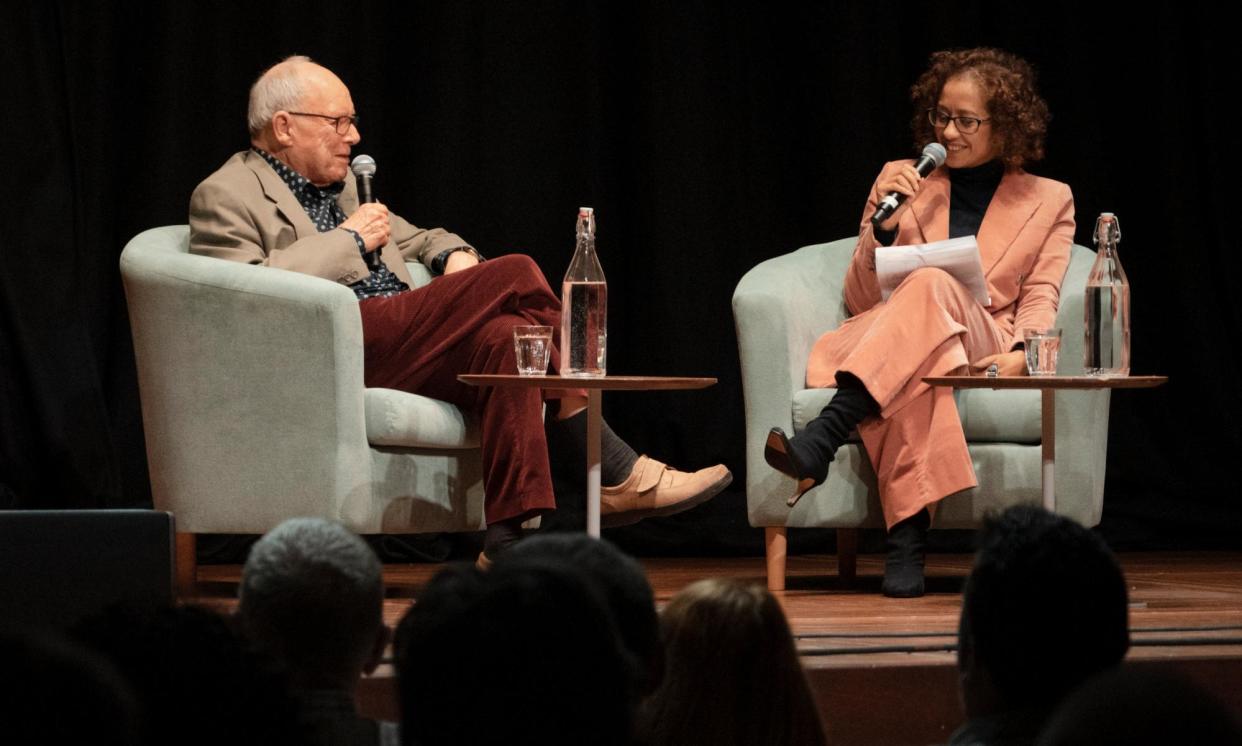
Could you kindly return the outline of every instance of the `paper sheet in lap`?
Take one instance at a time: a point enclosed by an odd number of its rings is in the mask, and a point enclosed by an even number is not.
[[[887,301],[893,290],[913,271],[922,267],[934,267],[942,269],[963,285],[983,307],[990,306],[991,300],[983,273],[976,237],[972,235],[932,243],[876,248],[876,272],[883,300]]]

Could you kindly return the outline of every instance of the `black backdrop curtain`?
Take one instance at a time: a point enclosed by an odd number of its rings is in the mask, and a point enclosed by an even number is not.
[[[1124,226],[1121,254],[1133,287],[1135,373],[1168,373],[1165,389],[1114,394],[1103,531],[1116,546],[1224,546],[1242,526],[1233,478],[1242,441],[1237,426],[1238,272],[1226,231],[1235,196],[1231,102],[1240,88],[1235,37],[1212,11],[1183,3],[1106,12],[1082,3],[819,3],[601,2],[119,3],[59,1],[7,4],[0,42],[5,101],[0,343],[0,503],[8,507],[144,505],[150,501],[130,337],[116,260],[125,241],[146,227],[185,222],[188,197],[195,184],[245,145],[246,89],[260,70],[290,53],[307,54],[338,72],[350,87],[362,121],[360,147],[380,164],[376,190],[391,207],[417,224],[449,226],[489,254],[529,252],[556,284],[571,255],[575,208],[593,204],[610,292],[610,370],[620,373],[716,375],[721,384],[700,393],[615,394],[604,403],[613,425],[640,447],[689,467],[724,460],[737,474],[734,491],[690,519],[651,523],[640,530],[686,547],[708,549],[758,534],[744,529],[742,400],[729,297],[740,276],[758,262],[802,246],[854,234],[867,188],[883,161],[910,154],[908,89],[933,49],[994,44],[1034,62],[1054,115],[1047,160],[1031,170],[1072,184],[1078,205],[1077,242],[1088,245],[1095,215],[1115,211]],[[901,13],[891,21],[879,17],[879,6]]]

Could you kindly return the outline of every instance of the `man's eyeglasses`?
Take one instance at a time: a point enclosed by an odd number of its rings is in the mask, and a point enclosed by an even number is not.
[[[314,113],[298,112],[291,111],[286,113],[294,115],[316,117],[332,121],[337,133],[341,135],[347,134],[351,126],[357,126],[359,121],[359,117],[355,115],[332,116]]]
[[[929,121],[935,128],[940,129],[947,127],[950,122],[954,122],[958,131],[963,134],[972,134],[977,131],[982,123],[990,122],[991,119],[981,119],[976,117],[962,116],[951,116],[947,113],[938,109],[933,108],[927,110]]]

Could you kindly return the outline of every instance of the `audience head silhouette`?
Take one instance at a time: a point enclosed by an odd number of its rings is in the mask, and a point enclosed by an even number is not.
[[[969,718],[1016,710],[1045,712],[1090,676],[1119,664],[1129,647],[1127,592],[1121,569],[1103,541],[1079,524],[1035,506],[1025,505],[1008,509],[998,517],[985,522],[979,550],[965,588],[960,622],[958,660],[963,701]]]
[[[582,744],[629,744],[632,705],[632,670],[605,604],[582,575],[570,568],[540,563],[498,564],[485,574],[473,567],[447,567],[426,586],[397,630],[396,653],[402,720],[402,742],[408,746],[486,746],[531,743],[568,746]]]
[[[67,640],[27,631],[0,631],[0,743],[23,744],[96,744],[100,746],[138,746],[142,735],[137,698],[128,683],[109,662],[93,651]]]
[[[579,532],[538,534],[517,544],[498,557],[497,563],[504,565],[539,563],[568,565],[583,573],[606,602],[626,650],[635,659],[639,679],[635,683],[639,695],[648,694],[658,686],[663,675],[664,661],[659,622],[653,592],[641,565],[608,542]]]
[[[287,667],[293,684],[302,689],[353,689],[361,673],[373,670],[379,663],[389,633],[382,620],[383,588],[381,563],[365,542],[340,524],[317,518],[296,518],[285,521],[254,544],[246,562],[239,591],[238,617],[243,631],[261,648]]]
[[[786,617],[776,599],[763,587],[730,579],[708,579],[690,585],[673,597],[662,614],[667,670],[662,686],[644,703],[639,736],[650,746],[697,744],[751,746],[825,743],[822,725],[799,660]]]
[[[267,658],[251,652],[226,619],[209,610],[188,606],[154,610],[114,609],[80,623],[75,631],[79,639],[108,658],[128,681],[138,697],[145,728],[146,744],[303,744],[295,703],[288,693],[287,683]]]
[[[1093,678],[1069,696],[1050,719],[1038,742],[1039,746],[1165,746],[1169,744],[1211,744],[1215,746],[1242,746],[1242,727],[1228,708],[1194,684],[1172,674],[1155,670],[1143,670],[1124,666]]]

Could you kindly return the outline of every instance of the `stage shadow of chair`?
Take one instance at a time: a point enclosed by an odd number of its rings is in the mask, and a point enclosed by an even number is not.
[[[884,527],[873,469],[857,438],[839,450],[826,482],[805,495],[791,510],[786,504],[795,483],[766,465],[762,450],[770,427],[798,433],[830,401],[834,389],[806,389],[805,374],[809,352],[817,337],[841,324],[848,316],[843,299],[844,278],[856,241],[854,237],[804,248],[760,263],[741,279],[733,296],[745,402],[748,518],[752,526],[765,528],[768,588],[784,589],[788,527],[836,528],[839,574],[846,585],[855,577],[859,529]],[[1001,391],[974,389],[955,393],[979,487],[951,495],[939,504],[933,528],[974,528],[986,514],[1022,502],[1038,503],[1041,498],[1040,392],[1031,390]],[[1058,392],[1056,400],[1056,510],[1090,527],[1099,524],[1102,509],[1109,402],[1108,390]],[[1058,373],[1066,375],[1082,374],[1085,282],[1095,255],[1091,250],[1075,244],[1062,289],[1057,324],[1063,331]]]
[[[477,426],[451,404],[400,391],[364,387],[362,325],[354,292],[340,284],[303,274],[188,254],[189,226],[177,225],[150,229],[133,238],[121,253],[120,266],[130,313],[154,505],[176,517],[179,591],[191,592],[196,579],[194,535],[226,533],[262,534],[290,516],[316,516],[336,520],[362,535],[482,530],[484,526]],[[408,264],[417,285],[432,279],[422,265]]]

